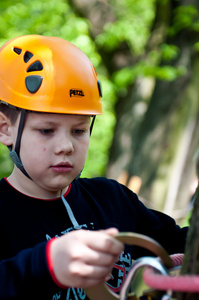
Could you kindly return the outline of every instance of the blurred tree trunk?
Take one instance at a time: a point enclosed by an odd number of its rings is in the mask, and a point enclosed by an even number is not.
[[[182,267],[181,272],[182,275],[187,274],[191,275],[195,274],[199,274],[199,187],[198,185],[194,199],[194,206],[193,211],[190,222],[190,228],[188,234],[185,253],[185,256]],[[198,300],[199,298],[199,293],[179,293],[177,296],[177,300]]]
[[[71,6],[75,9],[76,13],[85,18],[88,19],[91,25],[90,30],[90,35],[95,41],[96,36],[103,32],[104,27],[107,23],[111,23],[115,21],[117,17],[116,18],[115,12],[115,8],[111,5],[109,0],[91,0],[93,1],[87,0],[69,0]],[[115,47],[111,50],[107,50],[102,47],[99,48],[96,44],[97,49],[101,56],[104,64],[107,68],[108,74],[111,77],[114,72],[129,65],[133,65],[136,59],[132,55],[131,51],[128,45],[124,42],[118,45],[118,47]]]
[[[128,91],[125,97],[121,97],[119,98],[115,108],[116,112],[117,120],[112,146],[110,150],[110,157],[107,172],[107,177],[118,178],[123,170],[128,170],[129,178],[134,175],[140,176],[139,172],[133,166],[137,158],[134,153],[134,149],[139,141],[136,136],[139,136],[140,128],[143,118],[145,118],[145,111],[148,105],[144,106],[143,95],[147,80],[144,78],[138,78],[133,85],[129,87]],[[166,38],[166,32],[169,25],[170,17],[170,6],[168,0],[166,5],[160,2],[157,2],[156,15],[148,44],[145,55],[146,57],[150,50],[157,50]],[[150,161],[148,161],[144,169],[147,174],[150,169]],[[147,147],[148,155],[152,151]],[[152,88],[153,90],[153,81],[151,81]],[[156,117],[152,120],[150,120],[155,122]],[[129,169],[133,167],[134,171]]]
[[[146,56],[148,48],[156,50],[163,42],[177,46],[179,49],[179,54],[175,59],[169,63],[172,67],[178,68],[180,66],[188,71],[173,81],[156,80],[154,89],[148,106],[144,107],[143,94],[144,87],[147,82],[145,78],[138,78],[132,87],[129,88],[128,93],[125,99],[119,99],[116,107],[117,121],[112,146],[110,152],[110,158],[106,176],[118,179],[121,174],[124,170],[128,173],[127,183],[135,175],[141,178],[142,182],[140,193],[141,196],[149,200],[154,201],[157,209],[163,209],[163,202],[166,198],[167,191],[169,184],[169,178],[171,171],[169,168],[171,164],[179,154],[177,151],[183,152],[185,149],[179,149],[178,145],[188,124],[194,121],[199,113],[198,106],[198,84],[199,68],[198,70],[199,59],[198,52],[194,51],[193,44],[198,41],[198,35],[189,29],[182,29],[173,37],[166,36],[166,32],[173,26],[175,9],[182,5],[195,5],[197,8],[199,4],[197,0],[191,1],[187,0],[183,1],[167,1],[167,8],[162,1],[157,1],[157,6],[156,17],[148,46],[146,50]],[[189,132],[190,139],[187,140],[188,151],[193,139],[192,135],[198,124],[195,123]],[[188,177],[184,189],[189,189],[190,183]],[[161,190],[164,185],[164,192],[159,195],[159,190]],[[164,61],[160,64],[164,68]],[[156,44],[151,42],[156,40]],[[183,166],[186,162],[187,161],[183,161]],[[161,188],[158,188],[158,183]]]

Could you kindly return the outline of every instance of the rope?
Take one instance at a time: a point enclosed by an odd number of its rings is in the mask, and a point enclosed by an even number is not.
[[[183,262],[184,254],[173,254],[175,255],[170,255],[170,257],[172,261],[174,267],[179,266],[181,266]]]
[[[146,268],[143,274],[143,278],[145,283],[150,287],[157,290],[169,290],[181,292],[187,292],[198,293],[199,291],[199,275],[182,275],[178,276],[164,275],[157,274],[152,268]],[[174,267],[181,265],[183,260],[184,255],[182,254],[176,254],[170,256],[172,260]]]

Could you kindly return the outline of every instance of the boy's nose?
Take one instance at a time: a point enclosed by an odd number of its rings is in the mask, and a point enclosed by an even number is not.
[[[68,137],[63,137],[57,141],[55,148],[55,154],[63,153],[68,154],[69,154],[73,153],[74,149],[73,143],[71,139]]]

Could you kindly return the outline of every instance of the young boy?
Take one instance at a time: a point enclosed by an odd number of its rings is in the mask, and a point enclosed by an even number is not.
[[[135,247],[125,246],[113,237],[120,231],[136,232],[147,235],[155,239],[170,253],[183,252],[187,229],[180,229],[171,218],[157,211],[148,210],[138,199],[135,194],[115,181],[103,178],[85,179],[77,178],[85,164],[94,117],[102,112],[100,84],[94,68],[87,56],[72,44],[59,38],[30,35],[13,39],[0,48],[0,142],[9,147],[11,157],[15,164],[12,174],[0,181],[0,234],[1,238],[0,259],[0,299],[87,299],[83,289],[108,281],[107,284],[113,291],[118,292],[130,267],[132,258],[142,256],[145,252]]]

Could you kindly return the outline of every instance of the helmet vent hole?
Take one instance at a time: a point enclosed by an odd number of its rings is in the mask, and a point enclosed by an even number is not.
[[[14,46],[13,51],[19,55],[21,54],[22,50],[22,49],[15,47]]]
[[[31,52],[27,51],[26,51],[24,55],[24,62],[27,63],[33,56],[33,54]]]
[[[32,76],[27,76],[25,79],[26,88],[27,88],[29,92],[33,94],[34,93],[36,93],[39,89],[42,83],[43,77],[36,75],[30,75]]]
[[[28,67],[27,72],[39,71],[43,70],[43,66],[41,62],[39,61],[37,61],[33,63]]]

